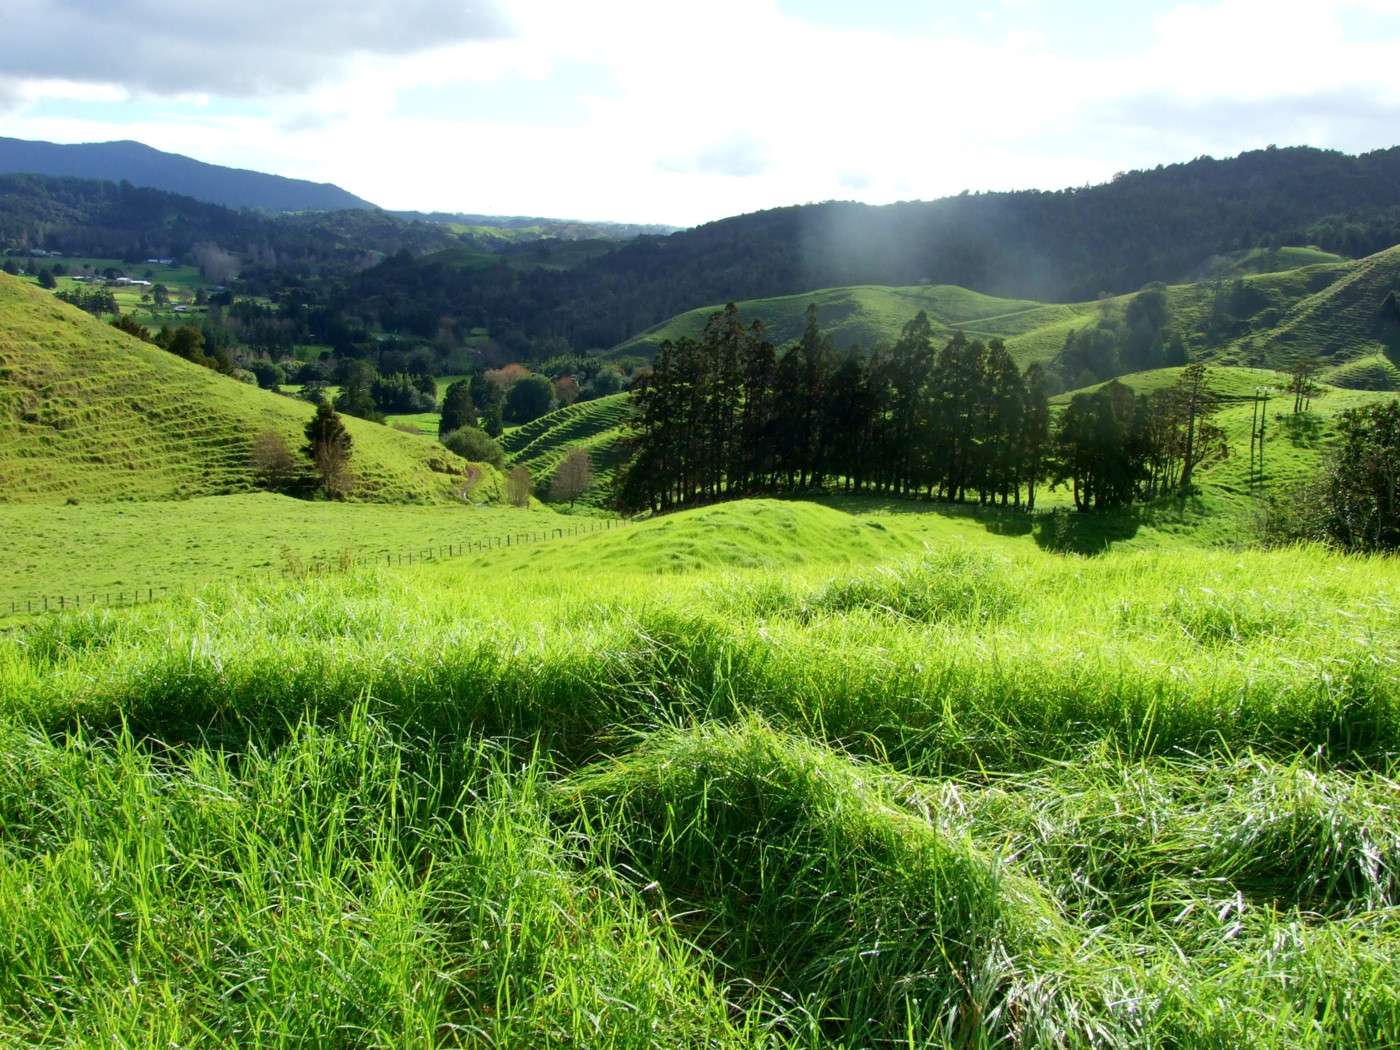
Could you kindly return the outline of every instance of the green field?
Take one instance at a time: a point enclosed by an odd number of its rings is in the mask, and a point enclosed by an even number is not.
[[[421,556],[424,550],[544,532],[563,524],[547,511],[464,504],[436,506],[391,506],[382,504],[309,502],[265,492],[174,501],[66,506],[0,504],[0,530],[7,538],[7,571],[0,585],[0,622],[10,613],[13,602],[23,611],[27,602],[80,596],[85,605],[94,594],[102,604],[113,604],[139,591],[143,599],[152,588],[187,589],[218,579],[242,579],[350,558],[377,561],[386,554]]]
[[[0,274],[0,487],[7,503],[173,499],[250,490],[254,482],[248,451],[257,434],[270,429],[281,433],[297,449],[313,406],[220,376],[132,338],[16,279]],[[346,419],[354,441],[355,498],[391,502],[424,502],[458,500],[466,465],[443,448],[375,424]],[[499,478],[489,466],[472,498],[491,498],[497,495]]]
[[[436,565],[211,587],[162,605],[46,618],[0,639],[0,1042],[18,1045],[757,1047],[1388,1047],[1400,1040],[1400,569],[1394,559],[1345,557],[1315,549],[1204,551],[1186,542],[1089,558],[1060,554],[1039,531],[1017,535],[995,516],[851,501],[827,505],[756,501],[690,511],[609,533]]]
[[[1281,249],[1274,269],[1248,254],[1234,260],[1239,271],[1217,271],[1195,282],[1167,288],[1171,327],[1182,334],[1192,359],[1225,365],[1285,369],[1302,355],[1322,360],[1325,378],[1345,386],[1400,390],[1400,318],[1386,317],[1382,306],[1389,292],[1400,289],[1400,247],[1352,262],[1307,249]],[[1094,325],[1101,316],[1120,317],[1132,296],[1120,296],[1089,303],[1055,304],[999,299],[952,286],[883,287],[863,286],[815,290],[809,293],[738,303],[743,319],[763,321],[770,339],[781,346],[799,339],[809,304],[818,306],[818,322],[840,348],[893,344],[903,326],[920,310],[927,312],[938,340],[960,331],[981,339],[1001,338],[1021,365],[1052,360],[1071,332]],[[717,305],[683,313],[628,340],[608,352],[618,359],[649,358],[664,340],[698,336]],[[1210,316],[1219,299],[1228,301],[1231,319],[1224,327],[1211,327]]]

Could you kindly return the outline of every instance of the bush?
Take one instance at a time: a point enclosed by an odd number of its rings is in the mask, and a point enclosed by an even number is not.
[[[484,431],[476,427],[463,426],[449,432],[441,437],[442,445],[468,461],[489,463],[499,469],[504,465],[504,454],[498,443]]]
[[[259,486],[272,491],[282,492],[290,488],[295,480],[298,472],[298,464],[284,436],[276,430],[266,430],[255,438],[250,451],[250,462]]]
[[[258,384],[261,388],[268,389],[276,388],[286,381],[286,374],[284,369],[276,363],[259,358],[247,362],[246,367],[256,378]]]
[[[510,505],[518,507],[528,507],[532,486],[532,480],[528,469],[522,465],[518,465],[511,470],[507,480],[507,495]]]
[[[1264,542],[1275,544],[1305,541],[1325,542],[1350,551],[1391,551],[1400,549],[1400,400],[1345,411],[1338,422],[1342,440],[1319,476],[1276,493],[1264,510],[1260,528]]]
[[[1387,404],[1376,404],[1343,412],[1339,425],[1342,441],[1326,470],[1327,532],[1335,542],[1346,549],[1371,551],[1400,549],[1400,400],[1393,400]]]

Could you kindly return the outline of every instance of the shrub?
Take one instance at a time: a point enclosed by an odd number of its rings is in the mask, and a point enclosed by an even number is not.
[[[1400,400],[1345,411],[1338,420],[1342,440],[1318,476],[1276,493],[1264,510],[1259,529],[1265,542],[1276,544],[1303,541],[1326,542],[1351,551],[1379,551],[1400,549]]]
[[[472,426],[462,426],[445,434],[441,439],[443,445],[461,457],[470,461],[488,463],[499,469],[504,465],[504,454],[498,443],[483,430]]]
[[[511,470],[507,480],[507,494],[508,500],[512,506],[528,508],[532,485],[532,480],[528,469],[522,465],[518,465]]]
[[[293,482],[297,473],[297,462],[284,436],[276,430],[266,430],[255,438],[250,451],[250,462],[258,482],[263,487],[273,491],[285,491]]]

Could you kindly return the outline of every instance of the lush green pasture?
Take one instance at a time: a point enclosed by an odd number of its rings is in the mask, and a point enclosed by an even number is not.
[[[704,509],[499,557],[293,581],[219,585],[160,606],[50,618],[0,638],[0,1042],[30,1045],[1234,1047],[1383,1047],[1400,1042],[1400,568],[1393,560],[1348,558],[1309,548],[1268,553],[1163,547],[1076,558],[987,514],[921,514],[908,506],[751,502]]]
[[[338,561],[344,556],[373,561],[386,554],[420,556],[424,550],[541,530],[563,523],[546,511],[472,505],[402,506],[304,501],[264,492],[176,501],[65,506],[0,504],[0,531],[6,538],[6,572],[0,583],[0,621],[9,616],[13,602],[23,611],[27,600],[81,596],[85,604],[94,593],[103,603],[140,589],[144,597],[151,588],[190,588],[215,579],[240,579]]]

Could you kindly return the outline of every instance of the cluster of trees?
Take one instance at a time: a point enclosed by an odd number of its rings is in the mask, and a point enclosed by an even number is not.
[[[76,287],[56,292],[56,298],[98,317],[109,314],[116,315],[120,314],[119,306],[112,292],[108,289],[95,287]]]
[[[1071,389],[1086,386],[1116,375],[1156,368],[1185,365],[1187,354],[1181,334],[1169,327],[1170,313],[1165,288],[1158,283],[1143,289],[1129,301],[1121,316],[1105,312],[1095,325],[1070,332],[1054,363],[1060,387]]]
[[[350,415],[376,422],[383,422],[386,414],[408,414],[433,411],[437,407],[436,382],[431,374],[398,372],[383,376],[371,365],[365,362],[355,362],[345,369],[341,377],[342,390],[335,400],[335,408]]]
[[[1034,365],[1023,375],[999,340],[986,345],[959,335],[938,351],[927,316],[920,312],[889,351],[838,357],[811,309],[801,342],[779,356],[758,325],[744,326],[733,304],[710,319],[700,339],[662,344],[651,376],[636,390],[635,453],[620,475],[618,499],[625,508],[662,510],[703,500],[840,483],[850,490],[1033,505],[1050,446],[1050,417],[1044,373]]]
[[[1211,419],[1224,404],[1209,388],[1205,365],[1187,365],[1175,386],[1140,395],[1115,379],[1092,391],[1074,395],[1059,417],[1048,462],[1051,482],[1070,485],[1077,510],[1101,510],[1174,493],[1189,494],[1195,467],[1229,454],[1225,434]]]
[[[129,316],[117,314],[110,322],[113,327],[190,362],[248,383],[256,383],[256,377],[233,356],[226,347],[218,344],[208,345],[204,331],[192,325],[163,326],[154,334]]]
[[[868,356],[837,356],[811,308],[801,342],[779,356],[758,325],[744,326],[733,304],[711,317],[700,339],[663,344],[652,375],[635,391],[634,454],[619,476],[618,501],[624,508],[660,511],[700,501],[838,484],[847,490],[1034,507],[1039,484],[1070,484],[1080,510],[1101,510],[1190,488],[1193,468],[1224,451],[1224,434],[1209,420],[1220,404],[1209,390],[1203,365],[1188,367],[1176,387],[1140,396],[1118,382],[1075,396],[1052,427],[1047,376],[1037,364],[1021,371],[999,340],[986,344],[958,335],[936,350],[929,321],[922,313],[906,325],[896,345]]]
[[[353,490],[354,479],[350,469],[353,441],[342,419],[329,404],[321,403],[304,428],[305,442],[301,449],[302,459],[297,458],[281,433],[274,430],[264,431],[255,438],[250,449],[250,463],[260,484],[273,491],[294,492],[306,489],[309,481],[328,498],[343,498]]]

